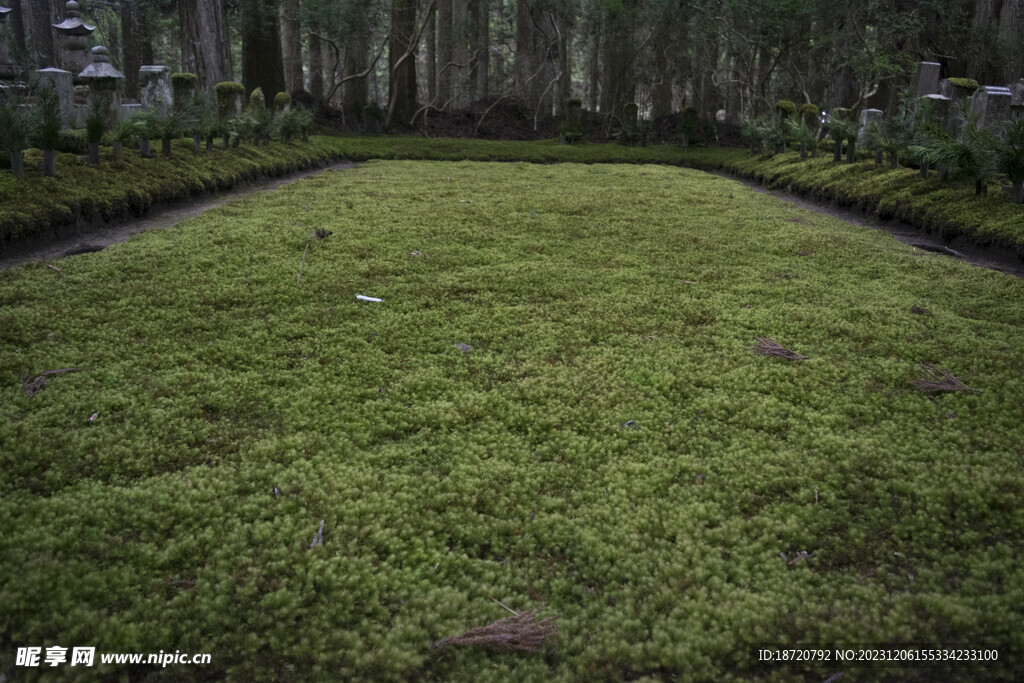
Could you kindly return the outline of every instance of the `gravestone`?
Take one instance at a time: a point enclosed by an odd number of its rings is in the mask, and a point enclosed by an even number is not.
[[[913,92],[916,97],[922,97],[933,93],[938,92],[941,64],[934,62],[919,62],[916,73],[912,82],[911,87]]]
[[[979,88],[971,98],[970,105],[970,112],[980,115],[979,123],[981,127],[993,130],[999,130],[1005,121],[1010,120],[1012,95],[1009,88],[998,86],[984,86]]]
[[[1012,95],[1011,104],[1011,114],[1014,119],[1024,117],[1024,77],[1009,86]]]
[[[57,96],[62,123],[65,127],[69,127],[75,119],[73,77],[71,72],[55,68],[44,68],[36,71],[41,81],[47,81],[52,84]]]
[[[146,108],[156,106],[160,117],[166,116],[173,101],[170,82],[170,68],[166,66],[154,65],[147,65],[140,68],[138,77],[141,104]]]
[[[938,93],[926,95],[924,99],[934,102],[934,106],[936,114],[936,120],[949,132],[951,133],[949,123],[951,114],[954,110],[951,106],[952,101],[950,98]]]
[[[939,93],[955,102],[962,98],[969,98],[979,87],[977,82],[972,79],[960,78],[949,78],[940,80],[939,89]]]
[[[866,109],[861,111],[860,116],[860,124],[857,139],[857,146],[865,146],[866,129],[869,124],[874,121],[879,121],[884,118],[884,111],[877,109]]]

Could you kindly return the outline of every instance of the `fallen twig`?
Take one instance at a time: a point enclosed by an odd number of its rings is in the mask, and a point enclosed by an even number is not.
[[[34,378],[29,380],[29,374],[23,374],[21,378],[21,382],[23,389],[28,397],[32,397],[44,389],[47,385],[47,381],[46,377],[51,375],[68,372],[77,371],[79,368],[66,368],[62,369],[52,370],[42,372]]]
[[[61,268],[54,266],[50,264],[46,264],[46,267],[58,272],[61,272]]]
[[[760,355],[765,355],[779,357],[791,360],[799,360],[806,359],[807,357],[789,350],[783,347],[770,338],[757,337],[757,342],[752,349]]]
[[[518,613],[513,615],[499,620],[485,626],[472,629],[456,636],[447,637],[432,644],[431,648],[439,648],[451,645],[481,645],[491,650],[501,652],[523,651],[539,652],[548,640],[557,638],[557,628],[553,622],[559,617],[550,617],[540,620],[536,620],[536,609]]]
[[[912,380],[912,384],[918,389],[927,393],[950,392],[962,391],[967,392],[981,393],[981,390],[971,388],[966,385],[958,378],[948,371],[940,369],[930,364],[923,363],[919,365],[928,377]]]
[[[313,540],[310,545],[310,548],[312,548],[323,544],[323,533],[325,524],[325,520],[321,520],[319,529]]]

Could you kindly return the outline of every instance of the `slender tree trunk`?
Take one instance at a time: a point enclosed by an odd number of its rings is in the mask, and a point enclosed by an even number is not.
[[[635,99],[636,93],[633,64],[633,23],[635,19],[636,0],[624,0],[620,5],[610,7],[606,14],[606,26],[608,30],[608,38],[605,43],[603,82],[601,88],[601,112],[619,115],[622,105]]]
[[[467,51],[471,57],[469,67],[469,77],[465,88],[467,105],[480,97],[477,91],[480,49],[479,42],[480,12],[481,14],[480,0],[468,0],[467,9],[465,18]]]
[[[652,106],[651,119],[655,120],[672,112],[671,71],[671,61],[669,54],[671,43],[670,28],[672,24],[670,16],[663,16],[655,26],[652,41],[654,68],[653,76],[655,80],[652,89]]]
[[[51,0],[32,0],[22,2],[21,13],[24,33],[29,47],[32,53],[30,57],[36,68],[56,67],[61,69],[64,65],[57,60],[54,40],[54,32],[50,25],[63,19],[63,12],[64,2],[60,3],[60,15],[55,14]]]
[[[120,17],[122,38],[122,71],[125,77],[124,89],[126,97],[138,98],[138,73],[142,63],[141,41],[143,37],[141,19],[139,15],[140,9],[135,3],[126,2],[122,4]]]
[[[22,177],[24,174],[24,160],[23,151],[20,150],[16,151],[11,151],[9,154],[11,168],[11,172],[14,177]]]
[[[212,94],[217,83],[230,79],[230,63],[225,60],[226,46],[224,45],[225,21],[222,0],[178,0],[182,55],[182,71],[186,73],[194,73],[198,80],[198,89]]]
[[[384,124],[389,127],[408,124],[417,107],[417,93],[415,67],[415,60],[416,0],[391,0],[392,30],[389,40],[389,95],[388,116]]]
[[[49,177],[56,175],[56,165],[55,160],[56,154],[54,149],[43,149],[43,175]]]
[[[557,49],[558,71],[558,90],[555,99],[556,104],[560,111],[565,101],[571,97],[572,73],[571,50],[571,34],[572,26],[568,14],[564,11],[560,11],[555,15],[555,19],[558,23]]]
[[[258,87],[261,88],[268,103],[272,102],[276,94],[285,90],[285,83],[277,0],[242,0],[242,80],[248,94]]]
[[[531,11],[532,7],[530,0],[516,0],[516,41],[515,64],[515,94],[526,101],[531,108],[537,104],[530,99],[532,81],[536,67],[537,60],[533,35],[534,29]]]
[[[1024,181],[1017,181],[1012,183],[1011,194],[1011,199],[1014,204],[1020,204],[1024,203]]]
[[[425,77],[427,90],[427,96],[429,103],[437,105],[437,80],[438,76],[437,67],[437,11],[432,6],[428,15],[424,38],[426,45]]]
[[[442,106],[449,102],[453,96],[453,68],[450,64],[454,61],[453,0],[437,0],[437,66],[437,106]]]
[[[490,44],[490,0],[477,0],[479,11],[477,34],[476,93],[479,99],[487,98],[489,94]]]
[[[323,98],[323,55],[320,37],[320,25],[316,22],[311,22],[309,29],[310,33],[308,40],[310,93],[314,99],[318,101]]]
[[[599,101],[601,30],[602,24],[599,19],[601,0],[592,0],[591,9],[591,34],[588,49],[588,95],[587,99],[588,107],[592,112],[597,111]]]
[[[305,90],[305,86],[302,65],[302,55],[300,15],[300,0],[284,0],[282,4],[282,35],[284,51],[283,57],[287,92],[292,93],[298,93]]]

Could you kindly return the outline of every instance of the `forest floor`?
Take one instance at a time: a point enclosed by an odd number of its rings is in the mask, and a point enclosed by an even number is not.
[[[1024,281],[910,247],[709,174],[666,166],[373,161],[343,172],[328,172],[207,211],[172,230],[151,230],[95,254],[0,272],[0,554],[0,673],[16,677],[15,646],[96,646],[98,652],[210,652],[210,672],[247,680],[613,680],[676,676],[681,680],[817,680],[842,672],[844,679],[1012,680],[1024,654],[1024,507],[1024,334]],[[804,667],[764,665],[750,655],[755,644],[991,644],[1000,662],[952,669],[859,669],[835,662]],[[479,646],[430,644],[509,616],[506,608],[557,617],[557,637],[531,652],[491,653]],[[770,338],[804,359],[756,354],[757,338]],[[154,666],[106,667],[89,674],[146,676]],[[189,666],[173,665],[164,674],[189,678]]]

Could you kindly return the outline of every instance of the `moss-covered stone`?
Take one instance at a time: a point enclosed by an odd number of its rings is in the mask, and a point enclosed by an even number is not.
[[[257,87],[250,93],[248,105],[248,110],[254,113],[259,113],[266,110],[266,102],[264,94],[261,88]]]
[[[948,80],[951,85],[958,88],[962,88],[971,91],[977,90],[980,86],[977,80],[968,78],[949,78]]]
[[[292,104],[292,99],[291,95],[285,92],[278,92],[274,98],[275,111],[283,111]]]
[[[796,116],[798,109],[796,104],[789,100],[784,99],[776,102],[776,110],[779,114],[781,116],[785,118],[792,118]]]
[[[798,115],[801,122],[810,126],[817,125],[820,121],[821,113],[819,107],[811,103],[803,103],[799,108]]]

